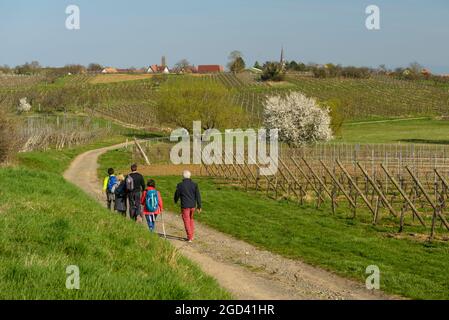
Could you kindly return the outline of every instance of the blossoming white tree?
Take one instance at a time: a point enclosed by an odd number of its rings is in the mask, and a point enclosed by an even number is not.
[[[32,106],[27,102],[27,98],[25,97],[20,99],[19,104],[17,108],[17,110],[19,113],[28,112],[31,110]]]
[[[320,107],[315,99],[307,97],[299,92],[293,92],[283,96],[279,95],[268,97],[265,104],[264,117],[265,125],[270,129],[279,128],[279,138],[283,141],[291,145],[297,145],[317,142],[320,141],[328,141],[332,139],[331,120],[329,113],[329,109]]]

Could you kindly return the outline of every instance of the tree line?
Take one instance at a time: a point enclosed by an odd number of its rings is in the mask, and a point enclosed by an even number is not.
[[[261,81],[281,81],[285,80],[286,75],[290,73],[307,73],[316,78],[341,78],[364,79],[377,75],[384,75],[403,80],[418,80],[429,79],[437,81],[449,81],[449,77],[444,77],[433,75],[430,71],[420,64],[416,62],[411,63],[406,67],[400,67],[393,69],[389,69],[384,64],[376,68],[368,67],[346,66],[331,63],[323,64],[310,63],[306,64],[300,61],[291,60],[282,62],[267,61],[261,65],[257,60],[252,68],[261,71]],[[44,75],[52,79],[69,74],[77,74],[101,72],[105,67],[100,64],[96,63],[91,63],[87,66],[79,64],[69,64],[59,68],[53,67],[42,67],[38,61],[34,61],[13,67],[6,65],[0,66],[0,74],[39,75]],[[234,50],[229,54],[227,67],[230,72],[235,73],[244,72],[247,68],[247,64],[241,51]],[[190,62],[186,59],[181,59],[175,66],[173,71],[179,73],[184,73],[193,72],[194,68]],[[136,68],[131,68],[128,70],[136,70]]]
[[[81,74],[87,72],[98,72],[102,71],[104,67],[97,63],[91,63],[87,66],[79,64],[68,64],[63,67],[44,67],[37,61],[33,61],[31,62],[27,62],[24,64],[13,67],[6,65],[0,66],[0,74],[8,74],[31,75],[36,75],[48,73],[53,72],[58,72],[64,74],[69,74],[67,73],[76,74]]]
[[[262,80],[280,81],[284,79],[286,74],[293,73],[307,73],[316,78],[339,78],[366,79],[378,75],[389,76],[401,80],[424,80],[449,81],[448,77],[433,75],[430,71],[420,64],[416,62],[411,63],[406,67],[398,67],[394,69],[389,69],[384,64],[376,68],[367,67],[345,66],[338,64],[329,63],[322,65],[314,63],[306,64],[302,62],[298,62],[293,60],[282,63],[268,61],[262,65],[257,60],[253,67],[262,71]]]

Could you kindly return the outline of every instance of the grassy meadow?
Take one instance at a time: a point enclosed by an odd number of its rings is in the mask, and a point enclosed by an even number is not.
[[[343,125],[341,135],[332,142],[357,143],[361,144],[366,143],[405,143],[428,144],[449,144],[449,120],[440,120],[429,118],[423,118],[419,119],[390,119],[373,121],[355,122],[348,122]]]
[[[178,254],[170,244],[149,233],[147,229],[111,213],[86,194],[63,179],[61,175],[74,157],[84,151],[122,141],[115,138],[109,141],[63,151],[37,152],[20,154],[18,167],[0,168],[0,196],[2,200],[0,207],[0,276],[0,299],[126,299],[135,300],[158,299],[226,299],[232,297],[219,287],[215,280],[207,276],[195,265]],[[65,286],[66,280],[66,266],[77,265],[80,269],[80,290],[67,290]]]

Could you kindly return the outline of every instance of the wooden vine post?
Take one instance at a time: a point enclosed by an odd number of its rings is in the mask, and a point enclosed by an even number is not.
[[[150,163],[149,159],[143,149],[139,143],[136,138],[134,138],[135,142],[136,145],[140,153],[144,159],[147,165],[150,165]]]

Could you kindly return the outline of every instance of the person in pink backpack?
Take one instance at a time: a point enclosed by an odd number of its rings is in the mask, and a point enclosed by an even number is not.
[[[144,209],[143,211],[150,231],[154,233],[155,227],[155,223],[158,216],[162,213],[163,209],[163,201],[160,192],[156,190],[156,184],[154,180],[150,179],[147,184],[147,187],[144,191],[141,198],[141,203]]]

